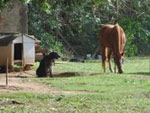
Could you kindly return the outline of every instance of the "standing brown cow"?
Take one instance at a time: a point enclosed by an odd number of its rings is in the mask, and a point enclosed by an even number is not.
[[[126,39],[124,31],[118,24],[115,25],[105,25],[101,28],[100,33],[100,40],[99,40],[100,42],[102,53],[101,52],[102,56],[102,65],[104,72],[106,71],[105,64],[106,58],[108,58],[109,66],[110,71],[112,72],[110,60],[111,58],[112,53],[114,57],[114,61],[118,69],[119,74],[120,73],[123,73],[122,66],[122,58],[124,54],[124,49],[126,41]]]

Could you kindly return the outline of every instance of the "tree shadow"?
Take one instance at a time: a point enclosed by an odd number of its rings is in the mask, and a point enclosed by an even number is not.
[[[135,72],[131,73],[127,73],[127,74],[140,75],[150,76],[150,72]]]
[[[54,72],[53,77],[69,77],[82,76],[92,76],[101,75],[103,73],[92,73],[88,72],[90,73],[82,72],[64,72],[62,73],[55,73]]]
[[[65,72],[61,73],[55,73],[54,72],[53,77],[71,77],[78,76],[78,73],[74,72]]]
[[[17,100],[14,100],[10,101],[2,101],[0,102],[0,106],[4,106],[13,105],[24,105],[24,103],[16,101]]]

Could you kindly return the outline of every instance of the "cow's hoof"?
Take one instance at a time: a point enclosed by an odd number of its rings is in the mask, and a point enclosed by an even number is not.
[[[121,69],[118,73],[122,74],[123,72]]]

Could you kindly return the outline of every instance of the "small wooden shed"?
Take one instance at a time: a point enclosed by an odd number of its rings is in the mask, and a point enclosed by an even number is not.
[[[35,43],[39,41],[33,36],[25,34],[17,33],[6,33],[4,34],[0,34],[0,66],[5,66],[6,64],[7,58],[8,60],[9,67],[11,67],[16,63],[22,63],[23,67],[24,66],[28,64],[33,64],[35,61]]]

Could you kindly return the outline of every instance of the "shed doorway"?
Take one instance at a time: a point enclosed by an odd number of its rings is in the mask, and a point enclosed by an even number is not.
[[[18,43],[14,44],[14,60],[22,60],[22,57],[23,53],[22,55],[23,49],[23,44],[21,43]]]

